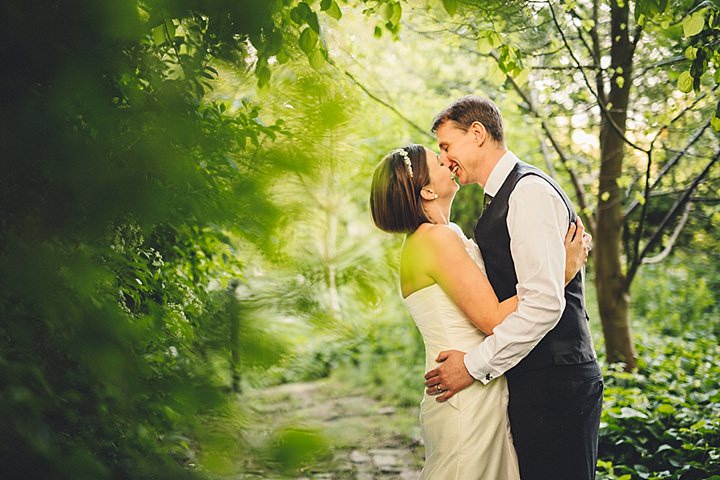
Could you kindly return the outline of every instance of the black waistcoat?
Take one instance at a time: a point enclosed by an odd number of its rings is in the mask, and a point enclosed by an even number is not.
[[[528,175],[536,175],[547,181],[559,194],[568,209],[571,222],[575,220],[576,214],[569,200],[560,187],[542,171],[523,162],[518,162],[478,220],[475,230],[475,239],[481,250],[490,282],[500,302],[516,294],[517,275],[510,250],[510,237],[507,226],[508,202],[511,193],[520,179]],[[565,288],[566,306],[557,325],[547,334],[525,358],[506,374],[511,377],[515,373],[561,364],[578,364],[595,360],[595,354],[588,326],[588,319],[585,307],[582,273],[578,273]]]

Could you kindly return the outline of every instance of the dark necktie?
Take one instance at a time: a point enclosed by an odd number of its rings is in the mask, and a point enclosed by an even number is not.
[[[486,193],[484,194],[483,203],[483,209],[484,211],[491,202],[493,198],[492,196]]]

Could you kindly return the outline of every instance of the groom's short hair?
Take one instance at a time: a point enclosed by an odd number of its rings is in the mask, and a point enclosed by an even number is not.
[[[474,95],[468,95],[457,100],[441,112],[434,118],[431,129],[434,134],[439,127],[448,122],[452,122],[460,129],[467,131],[474,122],[479,122],[484,126],[494,141],[498,143],[504,143],[504,131],[501,113],[495,104],[490,100],[486,98]]]

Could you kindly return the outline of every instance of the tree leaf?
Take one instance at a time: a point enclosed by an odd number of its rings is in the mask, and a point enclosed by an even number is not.
[[[493,46],[487,36],[483,36],[479,38],[477,42],[477,46],[479,53],[485,55],[491,52],[493,47]]]
[[[333,0],[331,6],[328,8],[327,13],[329,16],[337,20],[340,20],[342,16],[342,12],[339,7],[337,3]]]
[[[300,6],[297,6],[290,11],[290,17],[293,22],[299,25],[301,25],[306,22],[305,21],[304,13]]]
[[[325,11],[329,9],[334,2],[332,1],[334,0],[322,0],[320,4],[321,10],[321,11]]]
[[[697,11],[690,16],[685,18],[682,22],[684,36],[689,37],[693,36],[701,32],[705,24],[705,16],[703,11]]]
[[[390,21],[393,15],[393,3],[388,2],[385,5],[383,12],[385,20]]]
[[[718,116],[713,115],[711,119],[711,125],[714,131],[719,132],[720,132],[720,118],[716,117]]]
[[[641,205],[644,205],[645,203],[645,198],[642,192],[638,191],[636,191],[634,195],[634,199]]]
[[[506,76],[505,72],[501,68],[496,62],[490,64],[488,70],[487,77],[490,82],[494,84],[499,85],[505,82]]]
[[[443,5],[448,14],[452,16],[457,12],[457,0],[443,0]]]
[[[287,63],[291,58],[290,54],[285,50],[283,48],[276,56],[278,63],[283,64]]]
[[[529,70],[528,68],[524,68],[518,72],[518,74],[513,76],[514,81],[520,86],[522,87],[525,83],[527,83],[529,75]]]
[[[299,45],[302,51],[308,56],[310,56],[315,48],[318,39],[318,35],[315,31],[308,27],[303,30],[300,35],[299,40]]]
[[[634,16],[639,25],[647,18],[654,18],[659,14],[664,13],[667,8],[668,2],[667,0],[635,0]]]
[[[693,85],[693,78],[689,71],[683,71],[680,75],[677,82],[678,88],[681,92],[686,93],[691,92]]]
[[[152,36],[155,44],[158,45],[162,45],[166,40],[165,31],[163,26],[161,25],[160,25],[152,29]]]
[[[399,25],[402,14],[402,7],[400,3],[399,2],[394,4],[393,5],[393,11],[391,19],[390,17],[390,22],[394,24],[395,25]]]
[[[309,15],[306,16],[306,20],[308,25],[317,33],[319,34],[320,32],[320,27],[318,18],[316,13],[311,11]]]
[[[311,66],[315,69],[320,69],[325,63],[325,59],[323,54],[320,49],[315,49],[309,57],[309,61]]]

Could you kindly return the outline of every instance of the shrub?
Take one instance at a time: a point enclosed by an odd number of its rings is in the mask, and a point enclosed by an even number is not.
[[[605,367],[605,402],[600,431],[600,445],[599,479],[720,479],[720,393],[717,380],[720,376],[720,348],[714,339],[686,337],[675,338],[663,335],[646,334],[638,346],[638,370],[632,373],[623,372],[621,364]]]

